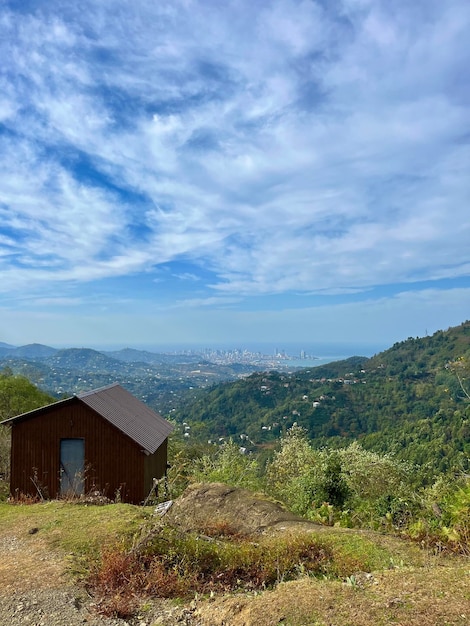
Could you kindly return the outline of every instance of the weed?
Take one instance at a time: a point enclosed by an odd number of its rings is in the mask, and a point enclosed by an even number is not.
[[[20,505],[31,505],[39,503],[40,499],[38,495],[25,494],[17,490],[16,489],[15,495],[9,499],[9,504]]]
[[[120,550],[108,548],[102,552],[101,567],[94,572],[91,579],[92,584],[100,593],[100,597],[97,603],[97,611],[109,617],[127,618],[134,614],[138,606],[134,592],[142,581],[142,573],[140,565],[134,557]]]
[[[346,579],[345,584],[355,589],[356,589],[359,587],[357,579],[354,575],[353,575],[346,577]]]
[[[364,570],[365,561],[326,539],[310,532],[284,534],[280,536],[265,537],[255,541],[251,538],[238,536],[226,522],[219,520],[204,529],[206,534],[184,533],[175,528],[162,525],[147,527],[126,547],[123,542],[106,548],[92,566],[87,582],[89,590],[99,598],[97,605],[100,612],[110,616],[123,616],[126,610],[131,610],[137,598],[153,597],[172,598],[235,591],[254,591],[272,588],[282,582],[312,576],[322,578],[349,577],[349,584],[354,585],[354,572]]]

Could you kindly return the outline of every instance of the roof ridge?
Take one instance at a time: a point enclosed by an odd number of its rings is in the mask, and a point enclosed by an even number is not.
[[[105,386],[88,391],[75,394],[78,399],[100,392],[104,391],[117,386],[122,387],[118,382],[116,382]]]

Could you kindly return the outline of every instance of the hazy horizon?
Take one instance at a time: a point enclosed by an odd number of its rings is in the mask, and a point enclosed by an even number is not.
[[[6,342],[0,341],[0,345],[7,345],[13,348],[18,348],[30,345],[42,345],[59,350],[64,349],[91,349],[104,352],[111,352],[129,349],[159,353],[174,353],[214,351],[247,351],[273,357],[280,353],[285,353],[291,357],[300,357],[302,351],[308,356],[320,359],[332,357],[337,358],[347,358],[351,356],[371,356],[392,346],[379,344],[337,343],[333,342],[327,343],[321,342],[314,344],[310,342],[303,342],[287,343],[274,341],[261,343],[257,342],[241,343],[195,344],[179,343],[146,343],[129,345],[125,343],[107,344],[96,344],[82,345],[33,342],[26,344],[10,344]]]

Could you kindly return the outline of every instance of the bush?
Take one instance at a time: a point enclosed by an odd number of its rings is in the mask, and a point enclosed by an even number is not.
[[[446,550],[470,556],[470,477],[463,475],[456,478],[442,477],[436,481],[434,485],[426,490],[423,495],[423,505],[420,516],[408,529],[409,535],[414,539],[424,544],[432,546],[441,550]]]
[[[97,598],[96,604],[100,613],[116,617],[128,617],[137,610],[138,601],[148,597],[182,597],[200,593],[263,589],[272,587],[280,582],[295,579],[306,575],[319,576],[344,577],[369,568],[370,555],[360,555],[357,549],[348,545],[335,545],[331,538],[319,537],[312,532],[286,533],[281,536],[265,537],[255,541],[235,535],[224,525],[208,528],[208,533],[215,532],[216,537],[211,537],[207,534],[184,533],[172,527],[152,527],[142,534],[133,546],[126,546],[122,543],[103,550],[91,568],[87,583],[88,588]]]
[[[337,523],[347,526],[401,528],[408,522],[416,506],[411,485],[412,469],[407,463],[395,459],[390,455],[382,455],[365,450],[359,444],[354,443],[345,448],[316,450],[312,448],[303,430],[294,426],[281,441],[280,448],[275,454],[266,471],[266,490],[282,501],[292,511],[320,523],[332,524]]]
[[[195,482],[220,482],[234,486],[243,487],[247,489],[256,490],[260,488],[260,470],[258,462],[250,455],[242,454],[239,447],[231,440],[221,445],[217,450],[214,455],[205,455],[201,458],[195,460],[192,467],[192,477]]]

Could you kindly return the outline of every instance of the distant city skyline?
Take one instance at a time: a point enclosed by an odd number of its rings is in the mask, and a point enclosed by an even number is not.
[[[140,345],[128,346],[123,344],[105,345],[76,345],[40,344],[36,342],[15,345],[0,341],[0,357],[5,355],[5,349],[22,349],[40,346],[56,350],[79,349],[89,349],[100,352],[109,353],[131,350],[170,355],[200,355],[214,362],[231,360],[240,362],[245,354],[251,362],[258,356],[275,361],[289,360],[301,362],[305,361],[313,365],[317,365],[354,356],[370,357],[393,346],[380,344],[353,344],[319,343],[306,349],[304,344],[288,344],[280,348],[270,343],[263,344],[255,343],[244,345],[190,345],[180,344]]]
[[[109,0],[5,2],[0,5],[0,52],[2,59],[0,103],[0,340],[15,345],[36,342],[54,346],[253,346],[263,344],[280,348],[296,344],[313,351],[318,344],[385,349],[397,341],[458,325],[470,317],[470,38],[470,3],[466,0],[395,2],[380,0],[287,0],[281,3],[199,0]]]
[[[315,367],[353,356],[373,356],[361,348],[353,355],[352,346],[342,347],[322,346],[323,350],[321,354],[314,354],[297,346],[286,349],[273,348],[266,346],[257,346],[252,348],[210,347],[201,347],[167,346],[143,347],[139,349],[131,349],[118,346],[114,349],[87,346],[77,347],[73,346],[57,347],[34,343],[20,346],[13,346],[0,341],[0,360],[8,364],[10,359],[46,359],[60,355],[64,357],[68,352],[68,358],[73,358],[71,352],[75,352],[75,358],[81,358],[86,351],[86,358],[91,358],[89,354],[90,350],[106,355],[114,359],[127,361],[144,362],[149,358],[149,353],[174,358],[180,357],[180,363],[190,358],[193,363],[195,358],[220,366],[238,364],[252,366],[255,371],[259,368],[268,369],[290,370],[300,367],[304,368]],[[77,352],[82,355],[77,357]]]

